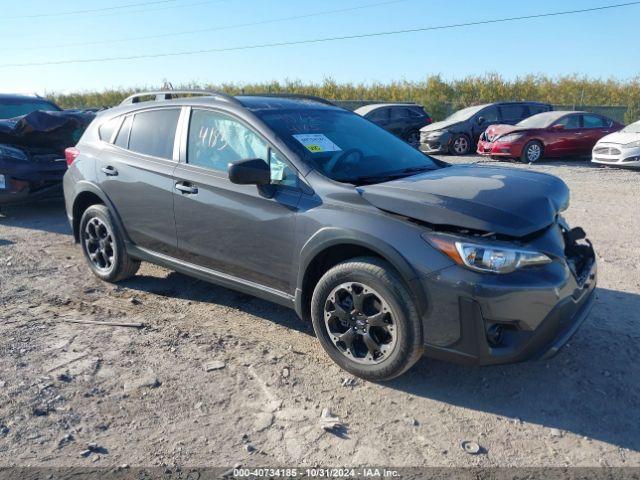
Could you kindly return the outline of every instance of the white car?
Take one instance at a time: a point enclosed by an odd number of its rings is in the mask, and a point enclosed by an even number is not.
[[[614,166],[640,168],[640,120],[617,132],[608,135],[599,140],[593,149],[592,158],[592,163],[604,164]]]

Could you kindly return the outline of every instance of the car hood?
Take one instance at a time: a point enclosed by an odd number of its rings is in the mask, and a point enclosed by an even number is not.
[[[624,132],[616,132],[611,134],[607,135],[601,139],[598,143],[608,143],[624,145],[640,140],[640,133]]]
[[[439,121],[423,127],[419,130],[422,132],[430,132],[444,130],[463,123],[465,123],[460,121],[448,121]]]
[[[498,124],[489,127],[486,131],[486,136],[489,141],[493,141],[499,137],[510,133],[519,132],[527,132],[535,129],[524,127],[520,127],[516,125]]]
[[[563,181],[551,175],[510,168],[487,167],[472,165],[456,165],[385,183],[358,187],[358,191],[364,199],[379,209],[412,218],[436,226],[454,227],[493,233],[514,237],[522,237],[543,229],[555,222],[557,214],[569,206],[569,189]]]

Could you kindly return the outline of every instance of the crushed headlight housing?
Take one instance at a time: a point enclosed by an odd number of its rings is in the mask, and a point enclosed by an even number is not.
[[[455,237],[433,234],[426,234],[422,236],[432,245],[458,264],[475,271],[503,274],[510,273],[522,268],[550,263],[552,262],[551,258],[540,252],[510,248],[489,243],[483,243]]]
[[[2,145],[0,145],[0,158],[4,158],[12,160],[23,161],[29,161],[29,158],[26,153],[19,149]]]
[[[522,138],[524,135],[519,133],[511,133],[513,134],[508,134],[498,138],[494,141],[499,142],[503,142],[510,143],[518,140]]]

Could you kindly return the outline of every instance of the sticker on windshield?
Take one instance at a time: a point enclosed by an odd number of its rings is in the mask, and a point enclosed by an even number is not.
[[[341,148],[339,147],[323,134],[298,134],[292,136],[312,153],[333,152],[341,151]]]

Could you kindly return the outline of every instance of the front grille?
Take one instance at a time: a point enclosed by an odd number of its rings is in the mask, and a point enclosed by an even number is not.
[[[594,153],[596,154],[603,155],[619,155],[622,153],[619,149],[611,147],[598,147],[594,149]]]

